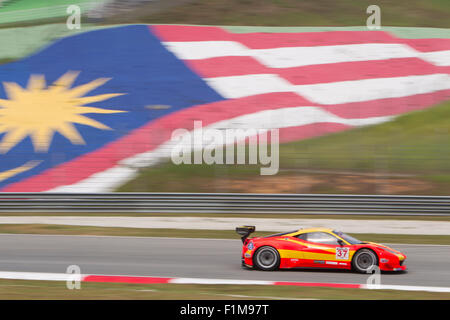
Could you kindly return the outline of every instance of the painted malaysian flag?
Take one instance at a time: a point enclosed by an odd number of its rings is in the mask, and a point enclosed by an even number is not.
[[[111,190],[133,177],[139,167],[150,165],[157,159],[170,155],[167,145],[173,131],[179,128],[193,129],[195,120],[201,120],[204,126],[226,128],[279,128],[281,142],[305,139],[364,125],[382,123],[399,114],[429,107],[450,97],[450,39],[401,39],[382,31],[344,31],[289,33],[233,33],[219,27],[167,26],[139,26],[117,27],[84,33],[60,40],[42,51],[21,61],[0,66],[0,191],[67,191],[90,192]]]

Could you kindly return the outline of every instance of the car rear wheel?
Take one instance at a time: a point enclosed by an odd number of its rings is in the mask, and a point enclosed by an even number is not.
[[[275,248],[268,246],[262,246],[264,247],[259,248],[255,254],[253,260],[254,260],[254,264],[257,268],[258,269],[265,271],[270,271],[274,270],[278,268],[280,263],[280,257],[278,252]]]
[[[358,251],[357,251],[353,257],[352,262],[353,269],[360,273],[364,273],[371,272],[374,268],[374,267],[378,265],[378,259],[376,255],[372,250],[366,249],[362,249]]]

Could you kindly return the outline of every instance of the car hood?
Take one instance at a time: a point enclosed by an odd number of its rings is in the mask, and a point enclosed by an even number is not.
[[[364,244],[368,244],[377,248],[381,249],[385,249],[390,251],[396,255],[400,258],[406,258],[406,256],[404,254],[397,250],[385,245],[373,242],[371,242],[365,241]]]

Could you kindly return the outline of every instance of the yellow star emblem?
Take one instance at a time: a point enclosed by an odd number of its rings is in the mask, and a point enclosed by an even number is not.
[[[35,151],[40,152],[47,152],[55,132],[58,132],[74,144],[85,144],[84,140],[73,124],[75,123],[89,126],[104,130],[111,130],[111,128],[82,114],[91,113],[108,114],[126,112],[119,110],[110,110],[86,106],[86,104],[102,101],[124,94],[115,93],[92,96],[83,96],[111,79],[101,78],[85,84],[72,88],[71,87],[79,73],[69,71],[48,87],[43,75],[31,75],[26,88],[22,88],[18,83],[4,82],[3,84],[8,100],[0,99],[0,133],[6,133],[0,143],[0,153],[6,153],[28,136],[31,137]]]

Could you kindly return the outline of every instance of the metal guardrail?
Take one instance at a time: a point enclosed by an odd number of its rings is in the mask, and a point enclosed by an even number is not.
[[[92,194],[70,193],[0,193],[0,212],[119,212],[128,213],[137,212],[160,213],[218,213],[303,214],[331,214],[354,215],[403,215],[407,216],[416,215],[450,215],[450,197],[444,196],[389,196],[367,195],[293,194],[269,194],[205,193],[201,194],[193,193],[96,193]]]

